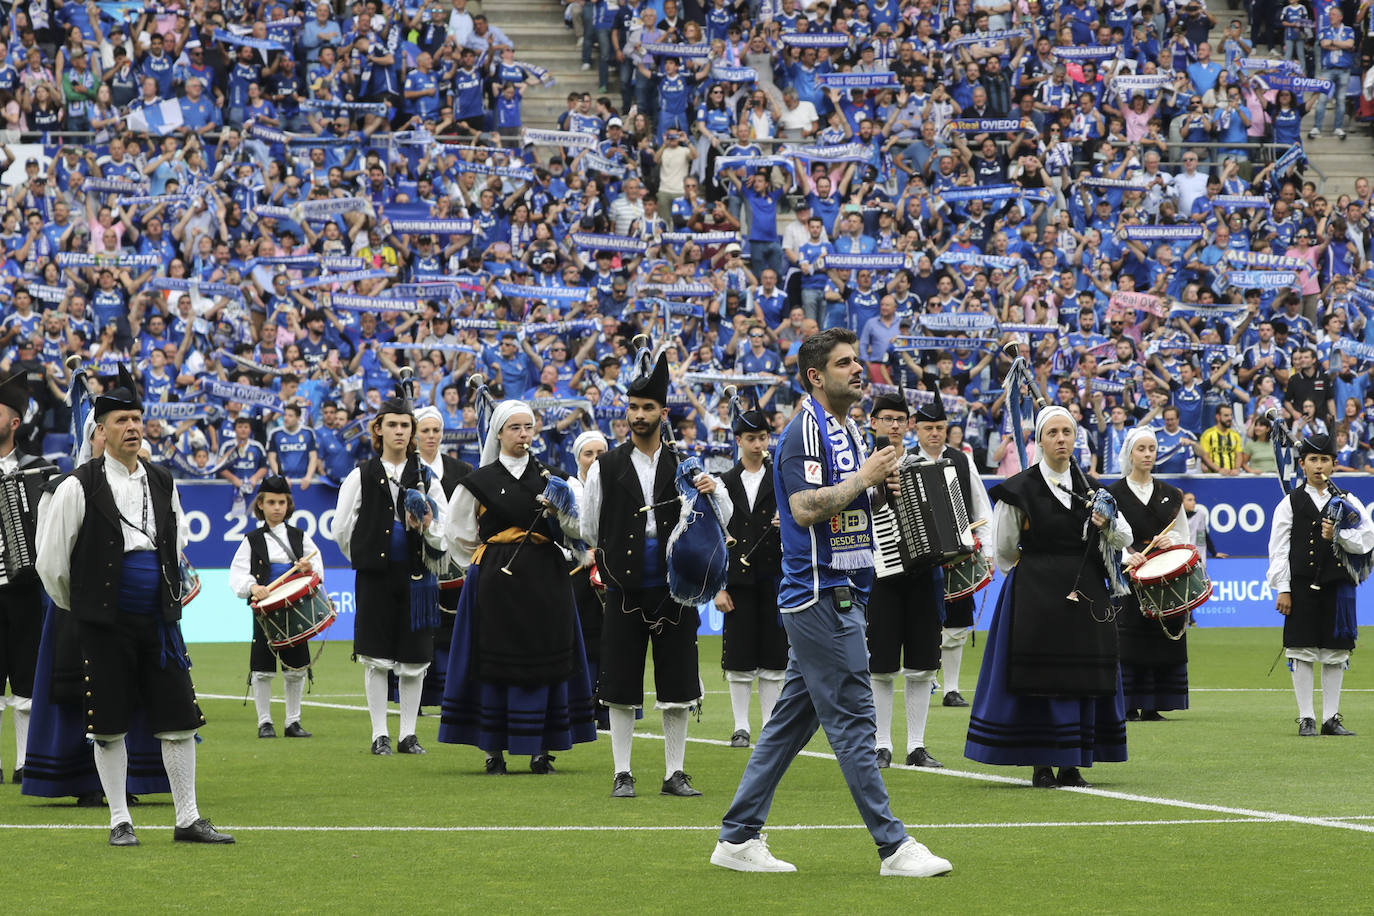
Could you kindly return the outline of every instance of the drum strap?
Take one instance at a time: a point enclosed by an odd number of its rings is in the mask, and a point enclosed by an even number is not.
[[[292,550],[289,545],[268,528],[265,531],[266,536],[272,539],[284,552],[291,562],[296,562],[300,559]]]

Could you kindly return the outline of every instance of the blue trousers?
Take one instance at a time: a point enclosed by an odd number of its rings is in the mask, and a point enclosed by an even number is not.
[[[843,612],[837,607],[833,591],[825,590],[816,604],[800,612],[781,614],[791,647],[781,696],[750,757],[735,796],[723,820],[720,840],[737,844],[758,835],[766,821],[776,789],[793,759],[803,750],[818,728],[822,726],[861,816],[885,859],[908,838],[903,824],[891,813],[887,791],[878,770],[875,745],[876,723],[869,672],[863,607],[856,603]]]

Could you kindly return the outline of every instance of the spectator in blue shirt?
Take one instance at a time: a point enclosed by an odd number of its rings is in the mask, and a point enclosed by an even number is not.
[[[1334,83],[1330,96],[1322,95],[1318,103],[1313,127],[1308,136],[1314,139],[1320,135],[1329,101],[1334,101],[1336,109],[1333,134],[1343,141],[1347,135],[1343,129],[1345,117],[1346,97],[1350,74],[1355,62],[1356,37],[1353,29],[1343,24],[1343,14],[1340,7],[1333,5],[1328,12],[1328,26],[1318,29],[1317,40],[1319,55],[1319,70],[1321,77]]]

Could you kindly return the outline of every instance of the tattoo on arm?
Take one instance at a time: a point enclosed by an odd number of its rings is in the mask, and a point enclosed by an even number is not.
[[[854,501],[858,494],[866,489],[860,480],[858,473],[834,486],[794,492],[789,497],[789,506],[796,522],[806,528],[834,515]]]

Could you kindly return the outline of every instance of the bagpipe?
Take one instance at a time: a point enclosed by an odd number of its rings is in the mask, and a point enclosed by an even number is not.
[[[1083,493],[1074,488],[1058,485],[1079,507],[1086,510],[1082,538],[1088,544],[1077,575],[1066,598],[1077,602],[1081,595],[1079,584],[1093,547],[1089,534],[1093,515],[1098,514],[1107,520],[1097,537],[1097,547],[1107,572],[1110,595],[1115,598],[1130,594],[1129,582],[1121,563],[1120,552],[1108,542],[1107,530],[1114,524],[1118,511],[1115,497],[1104,487],[1094,487],[1075,460],[1069,459],[1070,476]],[[1027,468],[1025,436],[1022,426],[1023,388],[1029,391],[1038,410],[1050,406],[1026,359],[1019,354],[1019,345],[1010,342],[1003,350],[1012,361],[1003,385],[1012,415],[1012,430],[1022,467]],[[1105,620],[1114,619],[1116,608],[1114,603]]]
[[[734,542],[725,527],[716,494],[701,494],[695,487],[695,479],[705,471],[699,459],[685,454],[673,437],[666,418],[660,422],[659,432],[662,445],[678,459],[674,485],[681,507],[678,521],[669,535],[665,558],[669,595],[678,604],[695,607],[711,599],[727,585],[729,566],[729,548]],[[647,335],[635,337],[637,376],[644,376],[654,371],[654,356]],[[647,513],[661,504],[650,504],[641,508],[640,513]]]

